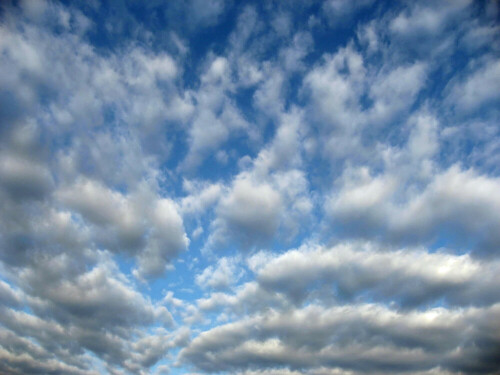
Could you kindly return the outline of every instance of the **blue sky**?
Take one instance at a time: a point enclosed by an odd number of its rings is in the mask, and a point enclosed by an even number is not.
[[[249,1],[214,0],[154,1],[24,1],[2,1],[0,14],[0,374],[237,374],[241,375],[494,374],[500,369],[500,176],[500,17],[498,1],[377,1],[373,0]]]

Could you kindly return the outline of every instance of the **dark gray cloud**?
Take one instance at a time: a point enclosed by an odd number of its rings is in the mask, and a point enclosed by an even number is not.
[[[6,328],[6,337],[13,334],[36,340],[37,344],[26,340],[18,342],[43,357],[34,360],[42,361],[48,359],[58,366],[72,365],[75,372],[89,367],[91,359],[87,351],[112,365],[128,368],[131,372],[138,373],[155,362],[154,359],[164,355],[181,341],[185,341],[186,330],[173,334],[161,329],[154,333],[150,334],[136,330],[153,325],[168,328],[172,327],[173,321],[171,314],[164,306],[154,304],[136,290],[110,260],[100,259],[97,265],[87,271],[71,263],[76,261],[65,254],[53,257],[39,256],[34,259],[36,264],[22,269],[17,277],[12,277],[17,285],[27,292],[16,291],[2,282],[2,296],[5,301],[0,320],[1,324]],[[23,311],[26,307],[35,315]],[[7,347],[8,352],[13,354],[11,348]]]

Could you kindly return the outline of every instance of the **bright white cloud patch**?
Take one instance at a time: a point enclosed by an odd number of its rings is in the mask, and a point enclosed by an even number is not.
[[[135,1],[60,3],[52,0],[1,2],[0,8],[0,374],[142,375],[146,374],[333,375],[390,374],[434,375],[497,374],[500,370],[500,293],[498,288],[500,267],[500,45],[499,8],[497,2],[451,1],[400,2],[327,0],[281,2],[190,0],[181,2]]]

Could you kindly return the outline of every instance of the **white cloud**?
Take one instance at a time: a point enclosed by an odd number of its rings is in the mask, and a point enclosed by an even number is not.
[[[469,113],[479,109],[483,106],[489,104],[498,103],[500,100],[499,90],[497,88],[500,84],[500,60],[493,58],[485,62],[484,65],[477,69],[462,80],[454,83],[451,88],[448,100],[457,112],[462,113]]]
[[[312,101],[315,107],[319,112],[320,117],[326,124],[337,128],[346,132],[351,132],[355,130],[358,122],[357,115],[360,111],[359,98],[362,90],[366,72],[362,56],[354,50],[352,46],[348,46],[339,50],[335,55],[323,57],[325,62],[308,73],[304,79],[305,87],[309,89]]]
[[[301,142],[307,129],[303,124],[304,120],[303,113],[296,108],[292,108],[288,113],[280,113],[278,118],[280,122],[279,126],[274,137],[267,146],[263,147],[254,159],[246,158],[245,167],[242,162],[242,171],[234,179],[231,186],[224,190],[216,209],[217,218],[212,222],[213,231],[208,240],[208,248],[234,238],[247,248],[267,243],[271,237],[277,234],[292,239],[307,226],[300,223],[304,218],[308,218],[313,208],[313,203],[309,193],[309,184],[304,172],[300,168],[303,162],[302,157],[303,152]]]
[[[268,309],[271,307],[282,307],[290,305],[290,303],[284,294],[277,293],[273,291],[269,291],[263,288],[255,281],[251,281],[239,286],[235,289],[235,293],[231,294],[218,291],[211,293],[208,297],[198,299],[196,312],[207,312],[224,310],[229,313],[234,313],[240,315],[247,312],[258,311],[264,309]]]
[[[399,242],[419,242],[430,243],[439,235],[451,246],[457,246],[472,250],[475,254],[484,255],[498,247],[499,239],[495,232],[490,229],[500,225],[500,218],[497,213],[500,207],[496,192],[500,187],[499,179],[479,175],[472,170],[463,170],[457,166],[453,166],[447,170],[435,175],[423,190],[417,191],[404,187],[405,180],[401,181],[389,174],[376,177],[368,175],[366,170],[361,169],[362,178],[353,185],[346,180],[339,192],[330,198],[326,209],[333,219],[345,229],[347,234],[381,238],[385,240]]]
[[[180,201],[180,209],[183,214],[200,214],[205,212],[218,201],[222,193],[223,188],[220,183],[212,184],[201,184],[196,181],[184,180],[183,187],[189,194]]]
[[[210,0],[206,1],[198,0],[189,0],[189,6],[188,21],[195,23],[192,26],[202,25],[200,26],[209,26],[217,23],[219,19],[223,14],[226,9],[226,4],[225,0]]]
[[[219,217],[214,224],[216,229],[215,236],[225,237],[229,235],[233,235],[245,245],[249,245],[269,240],[278,228],[281,213],[283,208],[280,194],[268,184],[255,182],[248,176],[243,175],[235,181],[228,195],[222,198],[217,208]],[[215,237],[214,242],[220,239]]]
[[[407,249],[390,250],[368,243],[346,243],[327,248],[319,246],[304,246],[296,250],[291,250],[279,256],[266,255],[265,262],[255,269],[257,280],[265,290],[283,292],[299,302],[316,298],[318,293],[325,298],[329,292],[321,287],[324,285],[331,290],[332,297],[339,300],[363,300],[363,293],[370,291],[370,299],[411,306],[430,303],[444,299],[450,304],[459,305],[475,304],[480,305],[491,303],[499,298],[494,288],[494,280],[500,266],[498,262],[481,262],[474,260],[468,255],[456,255],[440,253],[429,254],[425,249]],[[251,259],[249,263],[254,264],[256,260]]]
[[[170,262],[182,251],[186,249],[189,244],[189,240],[185,234],[182,219],[178,212],[175,203],[168,199],[162,199],[155,203],[153,210],[152,224],[153,228],[150,235],[149,242],[146,246],[145,250],[138,255],[138,267],[133,273],[139,277],[157,277],[163,275]]]
[[[233,258],[222,257],[217,262],[215,266],[210,266],[204,269],[202,273],[198,274],[195,279],[197,284],[202,288],[225,289],[233,285],[242,275],[242,271],[237,263],[239,263],[237,259]]]
[[[469,0],[461,0],[450,3],[444,3],[437,7],[427,6],[420,4],[415,4],[414,6],[404,10],[396,17],[390,23],[389,27],[392,32],[408,36],[420,34],[435,34],[443,31],[443,30],[451,20],[460,18],[462,12],[467,9],[472,2]]]
[[[284,79],[285,81],[284,73],[279,69],[271,69],[268,67],[264,81],[254,93],[253,98],[256,107],[268,116],[272,118],[278,116],[284,109],[283,97],[284,95]]]
[[[333,27],[344,24],[345,25],[346,21],[351,19],[357,12],[373,4],[373,0],[362,0],[354,3],[350,1],[346,0],[327,0],[323,2],[322,9],[329,19]]]
[[[226,58],[222,57],[213,57],[209,62],[201,78],[201,87],[193,94],[196,102],[196,110],[189,131],[189,151],[183,163],[184,167],[190,169],[198,167],[211,152],[219,147],[232,137],[238,134],[244,134],[248,131],[249,125],[241,112],[236,106],[230,95],[233,90],[230,67]]]
[[[389,72],[380,74],[371,85],[370,90],[370,96],[374,101],[373,106],[368,114],[368,123],[379,122],[386,122],[401,111],[406,110],[414,103],[416,96],[425,85],[426,75],[426,65],[418,62],[410,66],[401,66],[394,69]]]

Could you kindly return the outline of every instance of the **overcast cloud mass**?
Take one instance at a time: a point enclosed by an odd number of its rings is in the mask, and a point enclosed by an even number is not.
[[[99,1],[6,0],[0,5],[0,375],[143,375],[148,374],[325,375],[400,374],[429,375],[500,374],[500,6],[497,0],[382,1],[372,0],[251,1],[221,0],[144,1],[132,0]]]

